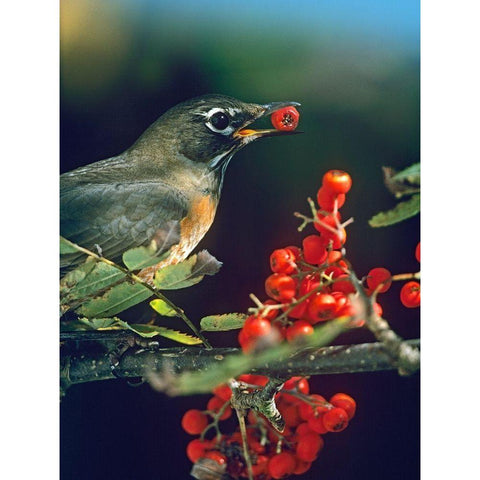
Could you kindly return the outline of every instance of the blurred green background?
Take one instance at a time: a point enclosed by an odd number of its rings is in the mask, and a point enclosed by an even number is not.
[[[268,257],[272,249],[302,242],[293,211],[308,212],[306,198],[316,194],[324,172],[332,167],[347,170],[353,178],[353,187],[342,210],[343,218],[354,217],[355,221],[348,229],[347,253],[359,275],[365,275],[373,266],[384,266],[397,273],[419,269],[413,253],[419,238],[419,218],[385,229],[372,230],[366,222],[373,214],[392,207],[396,202],[382,185],[381,165],[402,168],[420,160],[420,14],[418,1],[371,0],[234,2],[230,1],[61,0],[61,172],[111,156],[125,150],[163,112],[180,101],[206,93],[221,93],[257,103],[286,100],[301,101],[300,136],[259,140],[235,156],[228,169],[215,224],[200,245],[225,263],[219,274],[190,289],[170,295],[194,320],[213,313],[247,310],[251,291],[263,298],[263,282],[269,273]],[[119,382],[73,387],[61,406],[61,457],[62,479],[128,479],[187,478],[190,466],[183,451],[189,438],[179,430],[181,411],[206,402],[206,397],[170,401],[145,386],[134,390]],[[326,440],[326,448],[312,469],[301,478],[411,479],[419,477],[419,376],[405,380],[392,373],[317,377],[311,382],[322,396],[345,390],[359,400],[359,412],[349,429]],[[386,317],[400,334],[408,338],[419,337],[419,311],[403,309],[398,299],[399,286],[395,285],[381,301]],[[339,339],[337,343],[373,341],[369,332],[354,332]],[[210,337],[217,346],[235,343],[235,334],[216,334]],[[151,313],[140,307],[129,314],[145,320]]]

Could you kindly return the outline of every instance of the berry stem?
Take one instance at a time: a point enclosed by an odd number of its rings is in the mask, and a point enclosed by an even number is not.
[[[421,276],[420,271],[418,272],[412,273],[408,273],[392,275],[391,280],[394,281],[416,280],[420,280]]]

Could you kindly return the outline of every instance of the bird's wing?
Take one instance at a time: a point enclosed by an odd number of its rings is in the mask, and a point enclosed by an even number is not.
[[[61,235],[74,243],[95,251],[99,246],[103,256],[117,262],[125,250],[147,244],[156,236],[162,236],[162,230],[171,229],[174,222],[179,222],[188,214],[188,203],[186,198],[177,190],[166,184],[156,181],[150,181],[126,183],[88,183],[67,181],[61,182],[60,205]],[[82,260],[82,255],[70,254],[61,257],[61,268],[76,266]]]

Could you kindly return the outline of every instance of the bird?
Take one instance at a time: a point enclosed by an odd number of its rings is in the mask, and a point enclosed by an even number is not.
[[[152,284],[155,273],[159,268],[181,262],[191,253],[212,225],[220,198],[225,172],[234,154],[248,144],[259,138],[286,135],[300,132],[271,129],[246,128],[256,120],[288,106],[300,106],[299,102],[283,101],[264,104],[247,103],[226,95],[209,94],[187,100],[170,108],[145,130],[135,143],[121,154],[80,167],[60,175],[60,234],[68,240],[88,249],[97,249],[103,257],[115,262],[121,261],[123,252],[134,247],[150,245],[153,240],[163,237],[172,224],[179,227],[179,240],[169,251],[168,257],[153,266],[142,269],[138,275],[146,282]],[[85,254],[61,254],[60,265],[63,275],[84,261]]]

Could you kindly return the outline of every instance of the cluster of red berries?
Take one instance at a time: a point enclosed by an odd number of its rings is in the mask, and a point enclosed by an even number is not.
[[[247,318],[238,338],[240,344],[244,352],[249,352],[263,343],[283,339],[292,342],[305,335],[311,335],[315,324],[343,316],[352,316],[356,313],[348,295],[355,293],[356,289],[350,278],[348,267],[341,250],[346,241],[346,231],[339,210],[345,203],[346,193],[350,190],[352,183],[349,173],[338,170],[330,170],[323,177],[322,185],[317,194],[317,200],[319,207],[311,221],[318,233],[303,238],[302,248],[291,246],[275,250],[270,257],[270,265],[273,273],[266,279],[265,290],[269,297],[256,312]],[[376,303],[375,309],[381,316],[381,307]],[[363,324],[361,319],[356,321],[355,327]]]
[[[317,194],[318,209],[312,204],[313,218],[305,220],[312,222],[317,233],[305,237],[302,242],[302,248],[290,246],[273,251],[270,257],[270,265],[273,273],[265,280],[265,291],[269,298],[254,309],[254,313],[247,318],[237,338],[245,354],[285,339],[290,342],[297,341],[302,337],[313,334],[315,324],[341,317],[352,317],[351,327],[362,327],[365,322],[357,302],[352,301],[357,293],[357,285],[352,279],[347,261],[343,255],[342,248],[345,244],[347,236],[345,227],[350,221],[342,223],[339,209],[345,204],[346,196],[352,185],[350,174],[340,170],[330,170],[323,176],[322,185]],[[364,290],[367,295],[375,295],[371,305],[375,314],[382,317],[383,309],[376,299],[378,294],[388,291],[392,283],[392,276],[389,270],[382,267],[370,269],[367,275]],[[418,282],[412,281],[405,284],[400,295],[402,303],[408,307],[418,306],[420,302],[420,286]],[[416,254],[419,261],[420,248],[418,244]]]
[[[281,479],[292,474],[299,475],[308,471],[324,446],[323,435],[332,432],[339,432],[345,429],[355,414],[356,406],[355,400],[347,394],[339,393],[332,396],[328,401],[320,395],[309,393],[309,385],[307,379],[300,377],[293,377],[285,383],[282,389],[276,396],[277,406],[285,421],[285,430],[281,433],[275,430],[263,416],[250,411],[247,418],[247,442],[255,480]],[[193,440],[187,445],[187,456],[194,463],[206,458],[214,461],[233,478],[248,478],[247,465],[244,457],[241,434],[238,429],[230,434],[222,434],[217,428],[217,435],[213,438],[207,439],[206,433],[209,429],[208,417],[224,420],[232,414],[229,402],[232,393],[228,385],[221,385],[215,389],[206,412],[195,410],[187,411],[182,420],[182,428],[189,434],[201,434],[201,437]],[[246,374],[237,379],[253,389],[265,386],[269,378],[263,376]]]

